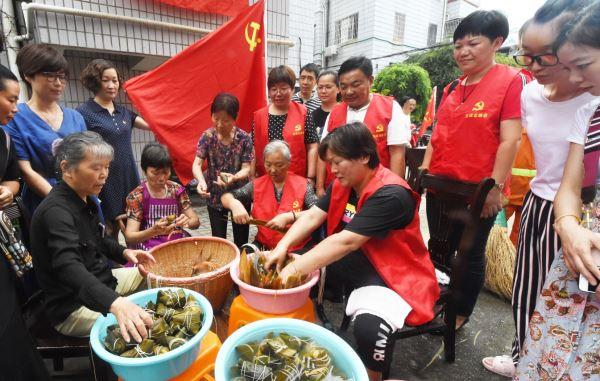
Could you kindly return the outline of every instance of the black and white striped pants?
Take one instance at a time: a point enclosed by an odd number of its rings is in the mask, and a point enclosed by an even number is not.
[[[526,337],[530,317],[536,305],[537,300],[555,256],[561,246],[560,240],[554,230],[553,203],[537,196],[530,191],[525,197],[523,205],[513,283],[512,305],[516,331],[512,349],[512,357],[515,365],[518,361],[520,352]]]

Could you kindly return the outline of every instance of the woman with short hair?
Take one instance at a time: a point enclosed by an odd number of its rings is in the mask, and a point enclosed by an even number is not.
[[[305,106],[291,101],[292,95],[296,80],[295,74],[291,68],[281,65],[270,70],[267,81],[270,104],[255,112],[253,121],[252,134],[256,157],[256,177],[265,175],[262,153],[267,143],[274,140],[283,140],[288,144],[294,160],[289,169],[298,176],[306,177],[314,184],[316,172],[318,137],[311,115],[307,110]]]
[[[456,326],[458,330],[465,325],[473,311],[485,278],[485,250],[489,234],[497,213],[503,208],[503,194],[508,194],[508,189],[504,187],[517,151],[521,134],[520,93],[527,78],[519,70],[495,62],[495,55],[506,39],[509,30],[508,19],[498,11],[477,10],[461,20],[454,33],[454,58],[463,75],[447,86],[436,116],[437,122],[422,165],[432,174],[467,182],[477,183],[486,178],[493,178],[495,185],[486,198],[471,250],[465,253],[468,259],[466,273],[458,293]],[[431,230],[444,204],[432,192],[427,193],[427,214]],[[449,243],[451,251],[458,249],[458,240],[452,237],[460,237],[464,226],[453,226]],[[468,204],[459,207],[466,212]]]
[[[267,222],[265,226],[258,226],[258,232],[256,238],[256,243],[267,250],[275,247],[283,235],[279,233],[294,223],[305,211],[316,203],[317,199],[312,186],[307,179],[294,173],[289,170],[293,158],[287,143],[280,140],[276,140],[267,144],[263,151],[265,175],[257,178],[240,188],[224,194],[221,198],[223,206],[232,212],[233,220],[239,224],[248,224],[251,218],[262,220]],[[305,240],[294,249],[300,249],[305,247],[309,240]],[[253,203],[250,214],[245,206]]]
[[[149,130],[148,124],[137,114],[115,102],[119,92],[123,79],[117,68],[112,62],[102,59],[95,59],[88,64],[81,73],[80,79],[85,88],[94,94],[94,97],[79,106],[76,110],[83,116],[88,130],[97,132],[115,149],[115,158],[112,162],[106,184],[100,195],[101,205],[110,235],[116,236],[119,231],[115,219],[125,211],[125,198],[139,183],[139,176],[132,149],[132,131],[134,127],[144,130]]]
[[[200,138],[195,159],[193,163],[192,170],[195,178],[198,182],[197,189],[199,195],[207,198],[207,207],[213,236],[226,238],[228,221],[227,216],[228,212],[221,203],[221,196],[225,193],[241,187],[248,183],[251,166],[254,156],[251,136],[236,125],[236,120],[239,110],[239,101],[233,94],[221,93],[215,97],[211,106],[211,115],[213,126],[205,131]],[[232,227],[235,244],[239,247],[248,242],[249,228],[248,224],[238,224],[232,220]],[[202,170],[204,161],[208,164],[205,175]],[[245,203],[244,207],[249,210],[251,205]]]
[[[21,78],[26,82],[28,87],[33,92],[30,100],[17,106],[19,111],[6,128],[14,143],[20,169],[24,182],[22,194],[23,201],[28,210],[32,214],[41,201],[58,181],[52,157],[52,144],[56,139],[63,138],[70,134],[86,130],[85,121],[77,111],[62,106],[58,103],[66,85],[69,73],[68,64],[63,55],[47,44],[28,44],[20,50],[17,56],[17,64]]]

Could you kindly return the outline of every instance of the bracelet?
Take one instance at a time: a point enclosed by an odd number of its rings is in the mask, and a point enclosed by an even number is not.
[[[581,224],[582,220],[581,219],[578,215],[574,214],[565,214],[560,216],[554,219],[556,220],[554,222],[555,226],[558,222],[558,221],[566,217],[573,217],[577,220],[578,224]]]
[[[291,212],[293,216],[293,222],[297,221],[296,220],[296,216],[294,211],[292,210]]]

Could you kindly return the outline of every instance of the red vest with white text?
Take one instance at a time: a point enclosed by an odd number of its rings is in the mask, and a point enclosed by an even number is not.
[[[252,211],[252,218],[268,221],[282,213],[293,211],[296,213],[301,212],[304,208],[304,202],[307,184],[307,179],[289,172],[288,173],[283,189],[283,193],[279,204],[275,197],[274,185],[270,176],[266,175],[258,178],[254,180],[254,191]],[[260,244],[270,249],[274,248],[284,235],[281,233],[258,225],[257,239]],[[303,244],[298,247],[304,247],[304,242]]]
[[[368,106],[366,114],[363,122],[367,127],[375,139],[380,162],[385,168],[390,168],[390,156],[387,142],[388,126],[392,118],[393,98],[388,96],[384,96],[377,94],[372,94],[372,99]],[[342,126],[347,124],[347,116],[348,106],[344,101],[334,107],[329,116],[329,121],[327,127],[329,133]],[[330,171],[329,165],[327,165],[327,173],[326,186],[331,183],[333,177]]]
[[[412,308],[406,320],[407,325],[415,326],[424,324],[432,320],[434,316],[434,305],[440,294],[434,268],[422,238],[418,213],[420,198],[402,178],[380,165],[376,170],[375,174],[361,194],[356,207],[356,213],[359,213],[362,206],[377,190],[387,185],[399,185],[408,190],[416,201],[415,211],[412,222],[405,228],[390,231],[384,239],[372,237],[361,248],[378,273],[388,286],[401,296]],[[328,237],[338,231],[350,195],[351,189],[340,184],[339,180],[335,180],[332,189],[327,221]]]
[[[437,113],[437,123],[432,136],[431,141],[433,152],[429,168],[431,174],[446,176],[464,181],[478,182],[492,174],[500,141],[500,134],[501,112],[507,91],[513,80],[520,70],[499,64],[492,67],[475,87],[473,91],[465,98],[464,87],[460,86],[448,95],[448,85],[444,91],[444,99]]]
[[[291,154],[291,163],[289,170],[298,175],[303,176],[307,176],[307,154],[304,139],[307,110],[305,106],[291,101],[290,103],[283,131],[283,139],[289,146]],[[268,110],[269,106],[267,106],[254,113],[254,143],[256,162],[256,176],[259,177],[265,174],[263,155],[263,151],[268,142],[268,128],[269,114]]]

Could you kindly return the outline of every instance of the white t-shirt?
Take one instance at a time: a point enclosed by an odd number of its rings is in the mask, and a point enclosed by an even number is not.
[[[400,105],[394,100],[393,102],[392,115],[389,123],[387,133],[387,145],[404,145],[409,144],[411,136],[411,122],[409,116],[404,113]],[[359,122],[363,123],[370,103],[357,110],[350,108],[348,105],[346,123]],[[327,128],[329,121],[330,114],[325,122],[321,138],[322,141],[327,136],[328,132]]]
[[[596,98],[583,106],[576,112],[575,116],[568,138],[568,142],[584,145],[587,135],[590,122],[590,119],[600,104],[600,97],[594,97]]]
[[[567,139],[577,110],[595,98],[591,94],[585,93],[566,101],[558,102],[549,101],[544,94],[544,86],[533,80],[524,87],[521,96],[521,115],[523,128],[525,127],[533,149],[537,174],[530,184],[531,190],[537,196],[547,200],[553,201],[560,184],[569,149],[569,143]]]

